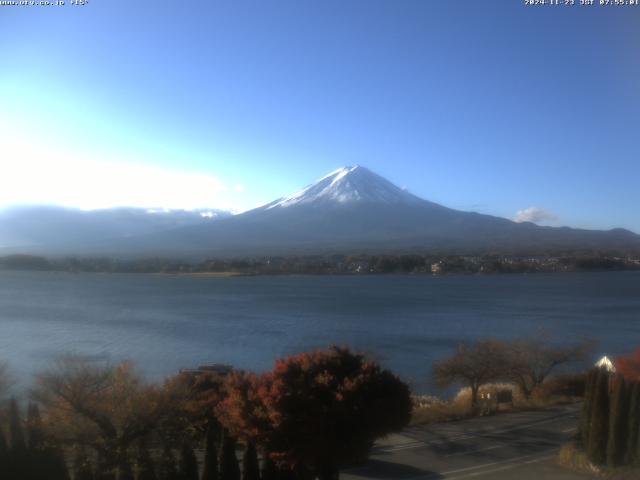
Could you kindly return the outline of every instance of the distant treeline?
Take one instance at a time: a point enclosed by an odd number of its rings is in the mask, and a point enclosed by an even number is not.
[[[619,257],[597,254],[582,254],[558,256],[535,256],[531,257],[494,255],[470,256],[442,256],[427,254],[373,255],[362,254],[355,255],[299,256],[281,256],[246,258],[210,259],[198,262],[161,258],[149,258],[133,259],[73,257],[54,259],[31,255],[11,255],[0,257],[0,269],[15,270],[127,273],[216,273],[229,272],[250,275],[305,274],[391,274],[396,273],[435,274],[522,273],[629,270],[640,270],[640,256]]]

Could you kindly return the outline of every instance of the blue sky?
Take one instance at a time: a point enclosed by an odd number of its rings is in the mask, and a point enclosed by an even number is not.
[[[514,218],[518,210],[547,217],[542,223],[599,228],[621,226],[640,232],[639,146],[640,106],[640,6],[525,6],[523,1],[300,1],[158,1],[91,0],[84,6],[44,7],[0,7],[0,155],[2,183],[0,204],[49,202],[92,208],[126,204],[159,207],[218,207],[244,210],[292,192],[341,165],[362,164],[422,197],[453,207]]]

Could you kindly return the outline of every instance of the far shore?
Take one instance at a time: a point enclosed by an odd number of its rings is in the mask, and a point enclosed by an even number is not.
[[[160,272],[152,273],[152,275],[184,276],[193,277],[238,277],[255,276],[255,274],[249,273],[238,272],[228,271],[222,272]]]
[[[415,254],[302,256],[248,258],[234,258],[194,260],[159,258],[136,258],[126,259],[94,257],[48,258],[36,255],[18,254],[0,256],[0,270],[23,270],[118,273],[134,273],[207,277],[225,277],[268,275],[355,275],[388,274],[434,275],[517,274],[598,271],[640,271],[640,251],[636,255],[616,256],[597,253],[578,253],[562,256],[543,255],[539,256],[522,256],[489,254],[477,256]]]

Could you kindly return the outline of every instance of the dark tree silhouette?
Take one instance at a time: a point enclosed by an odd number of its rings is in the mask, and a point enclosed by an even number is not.
[[[217,429],[213,426],[209,425],[206,432],[205,441],[205,449],[203,471],[202,476],[202,480],[218,480],[219,476],[218,465],[218,455],[216,441],[216,433]]]
[[[26,444],[23,427],[18,405],[16,399],[12,398],[9,404],[9,436],[12,454],[23,454],[26,450]]]
[[[73,463],[73,474],[74,480],[94,480],[93,466],[83,446],[77,446],[76,449],[74,458]]]
[[[132,466],[129,457],[125,452],[119,458],[119,462],[117,470],[117,480],[134,480],[135,478]]]
[[[278,480],[278,475],[277,468],[274,462],[269,455],[265,455],[263,459],[261,471],[261,480]]]
[[[601,465],[606,462],[606,458],[608,438],[609,412],[609,384],[610,376],[608,372],[602,369],[599,369],[594,395],[590,426],[589,442],[587,446],[587,454],[590,461],[597,465]]]
[[[178,480],[180,479],[176,464],[175,456],[174,456],[173,452],[169,446],[164,446],[160,459],[158,463],[157,476],[158,480]]]
[[[0,430],[0,472],[9,472],[9,450],[4,434],[1,428]]]
[[[153,461],[151,457],[145,441],[142,439],[138,445],[136,463],[136,476],[137,480],[157,480]]]
[[[607,464],[610,466],[618,466],[623,463],[628,435],[628,400],[626,382],[622,376],[617,375],[613,380],[614,384],[610,402],[609,431],[609,437],[607,445]]]
[[[7,470],[9,478],[27,478],[29,473],[29,469],[26,444],[23,427],[22,420],[16,399],[12,398],[9,402],[8,416],[9,452],[7,459]]]
[[[107,454],[105,454],[105,449],[98,449],[97,454],[97,458],[95,463],[95,467],[94,480],[117,480],[115,471],[116,467],[111,460]]]
[[[624,464],[632,464],[638,460],[638,450],[640,447],[640,440],[639,436],[640,430],[640,382],[635,382],[629,385],[630,392],[629,397],[628,426],[628,430],[627,445],[624,460]]]
[[[33,403],[29,403],[27,413],[27,424],[26,428],[27,432],[27,449],[31,452],[36,452],[42,450],[44,447],[44,435],[41,417],[38,405]]]
[[[588,444],[590,431],[592,410],[593,406],[593,400],[599,369],[591,369],[587,375],[585,383],[585,393],[580,421],[580,439],[585,449]]]
[[[257,452],[255,444],[251,442],[247,444],[245,449],[242,461],[243,468],[242,469],[242,480],[260,480],[260,473]]]
[[[64,461],[64,457],[56,445],[46,442],[45,435],[38,405],[33,403],[29,403],[27,413],[26,431],[27,433],[27,465],[29,477],[35,480],[43,478],[66,478],[68,475]]]
[[[236,454],[236,442],[226,430],[223,434],[223,436],[220,453],[219,468],[219,480],[240,480],[240,471],[238,461]]]
[[[180,454],[180,466],[179,471],[181,480],[199,480],[198,464],[196,456],[190,442],[186,440],[182,442]]]

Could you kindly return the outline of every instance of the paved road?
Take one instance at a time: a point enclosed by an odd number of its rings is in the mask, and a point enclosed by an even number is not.
[[[384,479],[411,480],[467,479],[518,480],[582,480],[589,477],[567,471],[555,465],[554,460],[560,446],[575,434],[580,405],[571,405],[548,409],[541,411],[514,413],[408,429],[377,444],[369,462],[365,465],[343,470],[341,478],[345,480]]]

